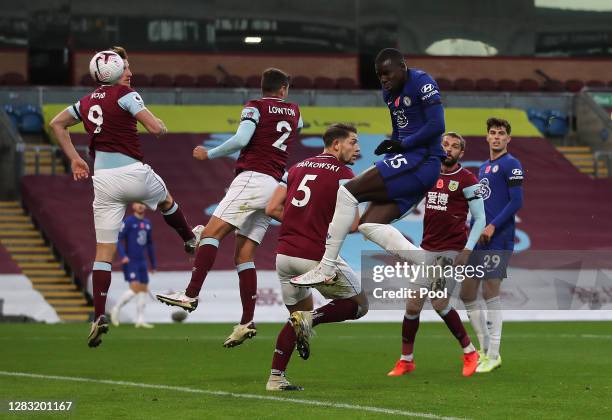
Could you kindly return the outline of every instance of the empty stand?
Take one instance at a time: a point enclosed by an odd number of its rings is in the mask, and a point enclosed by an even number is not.
[[[257,75],[251,75],[246,79],[245,84],[247,88],[260,88],[261,86],[261,76]]]
[[[493,91],[497,90],[497,85],[495,81],[491,79],[485,78],[481,78],[483,79],[478,79],[475,84],[475,89],[479,91]]]
[[[497,82],[497,88],[499,91],[512,92],[517,91],[518,89],[518,85],[517,81],[509,79],[502,79]]]
[[[460,78],[454,81],[454,90],[463,91],[471,91],[475,90],[475,83],[472,79],[464,78]]]
[[[153,87],[165,87],[163,88],[173,87],[174,85],[173,79],[170,75],[161,73],[157,73],[152,76],[150,81],[150,85]]]
[[[177,87],[181,87],[186,88],[195,87],[197,83],[195,78],[193,76],[186,74],[178,74],[174,76],[174,85]]]
[[[205,74],[203,75],[199,75],[197,78],[197,86],[205,88],[211,88],[218,87],[218,82],[216,77],[212,75]]]
[[[345,77],[342,77],[337,79],[336,84],[337,89],[348,90],[353,90],[358,88],[357,82],[353,79]]]
[[[134,73],[131,77],[131,85],[133,88],[146,87],[150,86],[150,81],[148,76],[144,74],[140,73]]]
[[[313,82],[311,78],[304,76],[303,76],[297,75],[299,76],[292,77],[291,80],[291,87],[295,88],[296,89],[312,89],[313,87]]]
[[[538,82],[536,80],[532,79],[521,79],[518,83],[517,87],[518,91],[527,92],[536,92],[540,90],[540,86]]]
[[[570,92],[579,92],[585,85],[583,81],[575,79],[571,79],[565,82],[565,90],[569,91]]]
[[[315,89],[329,90],[337,88],[336,87],[336,82],[334,79],[327,77],[321,76],[315,78],[313,84]]]
[[[3,75],[0,79],[1,80],[0,84],[2,84],[12,86],[22,86],[27,84],[27,82],[25,78],[22,74],[14,72],[8,72]]]
[[[237,75],[229,75],[224,78],[222,83],[224,87],[235,88],[245,87],[245,82],[243,78]]]

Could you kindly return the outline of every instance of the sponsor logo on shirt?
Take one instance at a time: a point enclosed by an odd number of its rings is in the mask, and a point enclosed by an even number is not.
[[[480,180],[480,184],[479,195],[484,199],[482,200],[486,200],[490,197],[491,193],[491,189],[489,184],[489,180],[488,178],[484,178]]]
[[[516,176],[522,175],[522,170],[517,168],[515,169],[513,169],[512,172],[513,175],[518,175]]]
[[[395,109],[397,110],[393,111],[393,115],[395,116],[397,125],[399,128],[403,128],[407,127],[409,122],[407,117],[405,116],[404,111],[403,109]]]
[[[432,84],[426,84],[422,86],[421,89],[420,89],[423,94],[426,94],[433,91],[434,89],[434,85]]]
[[[429,191],[427,194],[426,208],[429,209],[441,211],[447,211],[447,206],[448,202],[449,194],[440,192],[433,191]]]

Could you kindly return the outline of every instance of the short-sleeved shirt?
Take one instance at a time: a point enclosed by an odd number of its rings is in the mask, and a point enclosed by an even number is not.
[[[479,193],[470,188],[471,193],[464,189],[478,185],[478,180],[474,174],[460,165],[457,170],[451,173],[441,173],[437,183],[426,193],[425,200],[424,233],[421,248],[430,251],[463,250],[468,238],[468,230],[466,221],[469,210],[469,201],[479,197]]]
[[[287,191],[283,215],[283,222],[281,226],[278,242],[277,253],[290,256],[319,261],[325,252],[325,245],[328,228],[334,214],[337,192],[343,180],[351,179],[354,175],[351,169],[331,154],[323,154],[305,160],[291,167],[288,172],[286,181]]]
[[[303,125],[298,104],[289,103],[279,98],[271,97],[265,97],[260,99],[248,101],[241,114],[241,121],[252,121],[256,126],[255,132],[249,142],[241,151],[236,163],[236,173],[247,171],[253,171],[270,175],[279,181],[284,174],[290,149],[297,136],[299,130]]]
[[[486,223],[490,224],[502,211],[510,201],[510,188],[522,188],[524,178],[523,169],[520,162],[508,152],[503,155],[495,160],[488,160],[481,165],[479,169],[479,176],[481,187],[481,192],[484,202],[486,217]],[[507,222],[500,226],[496,226],[495,233],[492,240],[505,239],[513,241],[515,232],[515,218],[511,217]]]
[[[96,151],[119,153],[129,156],[142,162],[143,157],[137,132],[137,122],[135,115],[146,108],[142,99],[138,93],[129,87],[121,85],[102,85],[90,94],[85,96],[68,109],[72,116],[82,121],[86,131],[90,137],[90,152],[94,157]]]

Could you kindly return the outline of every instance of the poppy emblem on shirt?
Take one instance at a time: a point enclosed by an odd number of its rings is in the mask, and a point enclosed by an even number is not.
[[[398,107],[400,103],[400,97],[398,96],[394,102],[395,107]]]
[[[444,183],[443,179],[438,179],[436,186],[436,188],[440,189],[443,188],[444,184]]]
[[[485,173],[489,174],[488,173],[491,171],[491,167],[489,164],[485,169]]]
[[[452,180],[449,182],[448,189],[451,191],[455,191],[457,190],[459,186],[459,182],[454,180]]]
[[[145,225],[142,221],[140,224],[140,229],[144,229],[145,227]]]

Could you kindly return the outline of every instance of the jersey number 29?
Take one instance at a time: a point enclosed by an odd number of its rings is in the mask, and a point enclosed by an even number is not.
[[[297,200],[294,196],[291,201],[291,204],[297,207],[303,207],[307,205],[311,197],[311,192],[310,188],[306,184],[310,181],[314,181],[317,177],[317,175],[310,174],[306,174],[299,185],[296,191],[300,191],[304,192],[304,196],[301,200]]]

